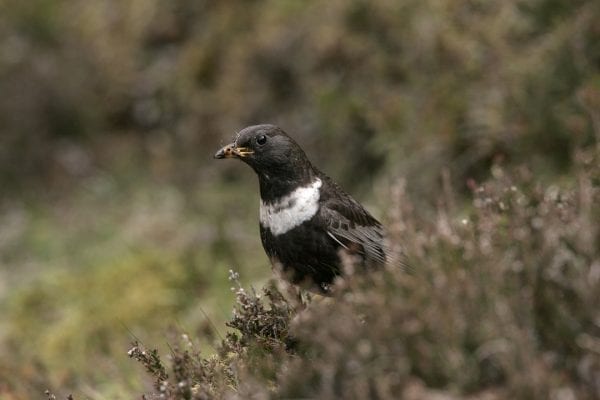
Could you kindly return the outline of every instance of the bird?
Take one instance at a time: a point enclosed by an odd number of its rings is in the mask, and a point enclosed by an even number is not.
[[[332,285],[335,279],[344,275],[346,265],[350,259],[361,271],[377,270],[387,264],[404,265],[402,257],[393,251],[382,224],[357,201],[329,177],[312,165],[302,148],[280,127],[268,123],[246,127],[238,132],[234,141],[218,150],[213,157],[217,159],[238,159],[250,166],[258,176],[260,195],[259,222],[261,242],[274,271],[291,283],[319,294],[331,295]]]

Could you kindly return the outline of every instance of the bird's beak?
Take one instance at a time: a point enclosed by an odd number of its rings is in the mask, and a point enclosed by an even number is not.
[[[215,153],[214,158],[218,159],[229,158],[243,158],[254,153],[250,148],[244,147],[237,147],[234,142],[225,146],[219,150]]]

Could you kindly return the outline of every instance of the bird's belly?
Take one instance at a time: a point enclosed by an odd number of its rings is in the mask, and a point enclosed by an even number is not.
[[[294,283],[301,283],[307,281],[311,281],[319,285],[331,283],[340,272],[338,250],[337,244],[323,231],[310,221],[308,221],[283,234],[275,235],[267,228],[261,227],[261,239],[265,250],[275,268],[281,269],[285,278]]]

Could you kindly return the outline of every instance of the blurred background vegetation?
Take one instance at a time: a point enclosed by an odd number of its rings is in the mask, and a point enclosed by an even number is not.
[[[169,325],[193,332],[224,332],[233,299],[227,278],[229,268],[240,271],[243,282],[259,285],[271,274],[257,235],[258,192],[253,171],[235,162],[213,162],[213,152],[247,124],[276,123],[297,139],[315,163],[384,219],[390,203],[389,184],[403,178],[421,216],[434,215],[442,186],[456,192],[457,210],[470,208],[470,187],[488,178],[495,165],[523,168],[539,184],[573,184],[574,153],[600,144],[600,3],[595,0],[451,0],[305,1],[99,0],[4,0],[0,4],[0,316],[0,399],[39,398],[45,388],[68,388],[88,398],[130,398],[145,387],[138,367],[124,354],[133,338],[165,345]]]

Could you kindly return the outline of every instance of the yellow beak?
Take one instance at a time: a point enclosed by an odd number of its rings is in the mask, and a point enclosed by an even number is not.
[[[215,153],[214,158],[218,159],[229,158],[243,158],[254,153],[250,148],[244,147],[236,147],[235,143],[232,143],[225,146],[219,150]]]

